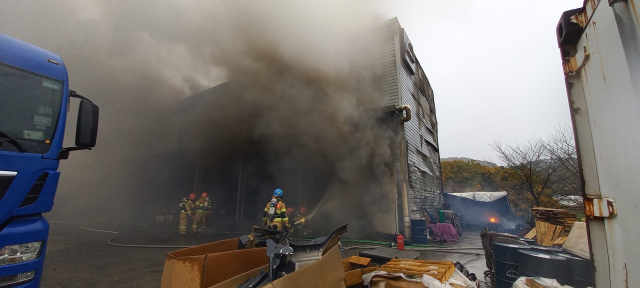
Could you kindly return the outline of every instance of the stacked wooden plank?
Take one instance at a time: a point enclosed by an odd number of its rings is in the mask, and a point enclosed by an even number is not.
[[[536,226],[535,231],[536,241],[538,245],[547,246],[562,245],[566,239],[570,230],[574,223],[578,221],[576,215],[565,210],[559,209],[543,208],[537,207],[532,209],[535,219]]]
[[[524,234],[524,238],[529,239],[534,239],[532,238],[536,237],[536,228],[531,229],[525,236]]]
[[[532,209],[532,210],[537,222],[538,221],[549,223],[558,226],[563,226],[565,229],[570,230],[574,223],[579,221],[575,214],[571,213],[566,210],[561,209],[543,208],[537,207]]]
[[[533,288],[543,288],[548,287],[539,283],[533,279],[531,278],[527,278],[525,283],[528,287]]]
[[[416,260],[405,259],[393,259],[382,266],[377,270],[393,273],[402,273],[408,276],[413,276],[420,277],[425,274],[439,280],[442,283],[446,282],[456,269],[453,262],[447,261]]]

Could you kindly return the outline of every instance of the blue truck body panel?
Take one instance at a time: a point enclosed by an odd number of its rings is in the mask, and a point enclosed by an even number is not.
[[[4,227],[0,232],[0,247],[20,243],[43,241],[43,245],[41,253],[37,259],[25,262],[0,266],[0,277],[5,276],[14,275],[36,270],[36,276],[29,282],[16,287],[39,287],[46,250],[47,238],[49,227],[49,223],[40,215],[28,217],[19,218],[9,222],[8,226]]]
[[[15,264],[0,265],[0,277],[14,275],[36,270],[36,275],[31,281],[14,287],[38,287],[41,277],[49,229],[49,224],[40,214],[50,211],[53,205],[59,177],[57,156],[62,147],[69,104],[69,86],[67,70],[63,61],[58,55],[22,41],[0,34],[0,63],[58,80],[63,82],[63,96],[54,134],[49,151],[43,154],[13,152],[9,151],[0,151],[0,171],[7,171],[16,172],[15,178],[4,195],[0,194],[0,240],[0,247],[37,241],[43,241],[41,253],[37,259]],[[29,192],[39,178],[44,173],[48,173],[39,194],[34,202],[28,205],[22,205]]]

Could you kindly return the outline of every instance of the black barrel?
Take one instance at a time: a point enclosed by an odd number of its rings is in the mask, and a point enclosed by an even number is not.
[[[584,288],[593,286],[594,268],[591,261],[574,255],[567,252],[559,252],[553,254],[567,258],[569,277],[567,283],[560,283],[562,284],[571,286],[575,288]]]
[[[518,250],[527,248],[529,246],[523,245],[500,243],[493,243],[494,264],[495,276],[497,279],[496,286],[497,288],[512,287],[513,283],[519,278],[518,263]]]
[[[561,283],[565,283],[569,280],[569,275],[567,258],[550,253],[527,249],[520,249],[518,252],[518,268],[521,276],[534,277],[541,277],[555,279]]]
[[[550,247],[534,245],[532,245],[528,247],[528,250],[531,250],[546,253],[560,253],[565,252],[562,248],[556,247]]]
[[[520,240],[528,244],[529,245],[536,245],[536,240],[532,239],[522,238],[520,238]]]
[[[426,220],[411,220],[411,239],[413,243],[420,244],[427,244],[429,241],[428,237],[427,226]]]

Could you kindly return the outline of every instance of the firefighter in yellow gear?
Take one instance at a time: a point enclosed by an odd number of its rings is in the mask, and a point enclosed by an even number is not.
[[[306,208],[307,207],[303,206],[299,209],[299,213],[294,217],[293,216],[294,221],[293,225],[296,233],[293,233],[299,235],[307,236],[310,232],[306,224]]]
[[[274,191],[274,194],[271,200],[266,206],[264,210],[263,218],[263,222],[266,229],[283,231],[288,232],[289,230],[289,224],[288,217],[286,214],[286,206],[283,200],[283,191],[279,188]]]
[[[199,200],[195,203],[194,207],[195,211],[192,228],[192,232],[195,233],[198,231],[204,231],[206,227],[206,214],[210,211],[211,207],[211,202],[206,192],[203,192]]]
[[[181,203],[179,205],[180,212],[179,231],[180,235],[185,235],[186,233],[187,226],[188,222],[188,218],[192,218],[192,210],[194,202],[196,199],[196,194],[192,194],[187,198],[183,198]]]

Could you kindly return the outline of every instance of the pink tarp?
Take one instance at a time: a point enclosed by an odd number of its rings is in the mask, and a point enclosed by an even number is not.
[[[433,230],[435,235],[434,236],[434,240],[437,241],[445,240],[448,241],[457,241],[459,240],[459,236],[456,230],[452,224],[448,223],[438,223],[434,224],[427,224],[427,226]]]

